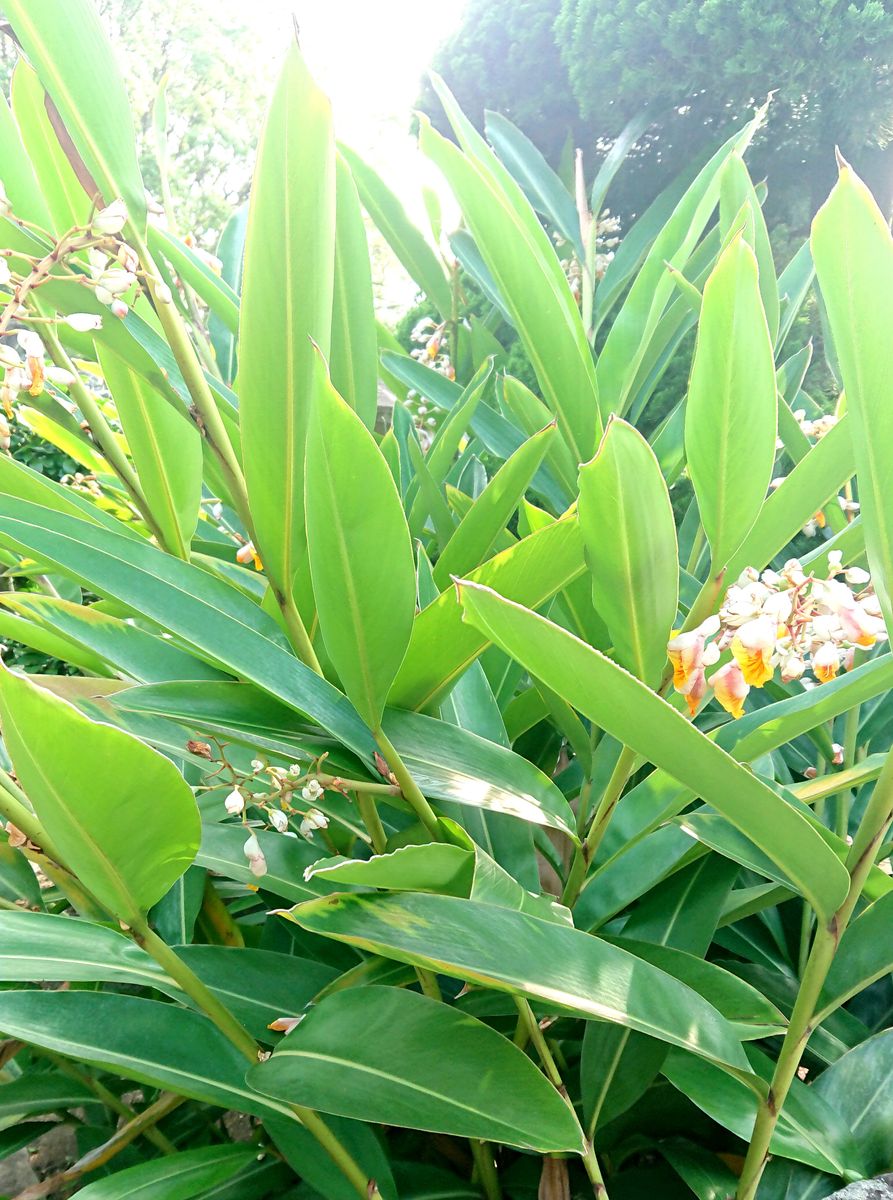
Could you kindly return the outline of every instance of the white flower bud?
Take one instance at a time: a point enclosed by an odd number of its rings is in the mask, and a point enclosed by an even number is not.
[[[17,352],[10,346],[0,342],[0,366],[8,370],[21,366],[21,359]]]
[[[251,833],[244,843],[243,852],[249,860],[256,857],[262,856],[262,851],[256,834]]]
[[[117,318],[122,319],[126,317],[129,311],[128,305],[123,301],[119,299],[114,299],[110,306],[112,314]]]
[[[870,582],[870,574],[862,568],[858,567],[850,567],[844,571],[844,578],[848,584],[864,585]]]
[[[94,217],[90,227],[91,232],[95,237],[112,236],[120,233],[128,219],[128,214],[126,206],[123,200],[118,198],[105,208],[98,212]]]
[[[264,765],[262,761],[258,759],[253,759],[250,764],[253,772],[257,773],[262,771],[264,769]]]
[[[105,296],[115,297],[122,294],[131,288],[136,280],[136,276],[131,272],[115,267],[104,271],[97,279],[96,295],[106,303],[110,302]]]
[[[118,263],[127,271],[134,272],[138,269],[139,261],[136,251],[131,247],[125,243],[120,243],[116,257]]]
[[[323,794],[324,790],[317,779],[312,779],[302,788],[302,798],[310,804]]]
[[[833,752],[832,763],[834,765],[842,765],[844,761],[844,747],[838,743],[833,743],[832,748]]]
[[[245,802],[244,798],[237,788],[229,793],[224,802],[226,812],[230,815],[241,815],[245,807]]]
[[[267,872],[267,862],[262,852],[249,858],[249,866],[252,874],[256,877],[263,877]]]
[[[288,827],[288,818],[285,812],[279,809],[273,809],[269,811],[269,819],[272,826],[280,833],[284,833]]]
[[[100,329],[102,326],[102,319],[98,314],[80,313],[71,314],[64,318],[64,323],[77,332],[85,333]]]
[[[64,368],[54,367],[47,367],[43,370],[45,379],[58,386],[65,387],[69,387],[75,380],[75,375],[71,372]]]
[[[28,357],[43,358],[45,354],[45,348],[42,340],[36,332],[26,329],[18,331],[17,340],[19,346]]]
[[[170,288],[164,282],[156,282],[154,288],[154,296],[157,302],[163,304],[168,304],[172,303],[172,294]]]

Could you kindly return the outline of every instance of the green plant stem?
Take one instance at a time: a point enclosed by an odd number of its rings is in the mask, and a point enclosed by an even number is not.
[[[258,1061],[258,1048],[253,1038],[207,987],[165,942],[152,931],[145,918],[141,918],[132,924],[132,931],[137,941],[165,970],[212,1021],[224,1036],[253,1064]],[[298,1105],[290,1105],[291,1110],[328,1154],[364,1200],[380,1200],[378,1189],[316,1112]]]
[[[843,771],[855,766],[861,714],[861,705],[854,705],[846,714],[844,723],[843,744]],[[835,831],[840,838],[845,840],[849,830],[849,819],[852,795],[849,788],[838,793],[834,801]]]
[[[291,643],[303,662],[318,674],[323,676],[323,670],[313,646],[312,641],[291,593],[283,593],[274,586],[273,591],[282,614]]]
[[[501,1200],[502,1190],[499,1181],[492,1148],[489,1142],[473,1139],[469,1139],[476,1170],[477,1178],[488,1200]]]
[[[139,1117],[139,1113],[128,1105],[97,1079],[85,1071],[80,1070],[74,1063],[51,1051],[41,1051],[42,1056],[53,1062],[61,1072],[83,1084],[107,1107],[129,1122]],[[176,1146],[153,1124],[144,1129],[144,1137],[164,1154],[176,1153]]]
[[[254,1040],[248,1032],[166,942],[153,931],[144,917],[130,921],[133,937],[200,1008],[226,1038],[230,1041],[253,1063],[258,1062],[258,1049]]]
[[[415,814],[435,841],[444,841],[443,835],[440,829],[437,816],[415,782],[396,749],[380,727],[374,735],[381,751],[399,786],[403,798],[409,803]]]
[[[357,804],[362,821],[369,834],[373,851],[377,855],[385,853],[387,849],[387,836],[381,821],[374,798],[367,792],[357,792]]]
[[[570,1101],[558,1066],[546,1039],[527,1000],[521,997],[514,996],[514,1001],[519,1017],[519,1025],[514,1039],[515,1044],[523,1045],[518,1036],[522,1028],[536,1049],[546,1075],[559,1092],[572,1113],[580,1131],[581,1139],[585,1148],[582,1158],[583,1164],[597,1200],[608,1200],[608,1194],[592,1142],[585,1134],[577,1118],[576,1113]]]
[[[52,859],[61,864],[65,861],[33,811],[28,805],[24,794],[7,773],[0,768],[0,814],[26,836],[31,843],[42,848]]]
[[[583,842],[576,851],[560,902],[571,908],[578,898],[589,867],[595,857],[636,761],[636,752],[625,745],[621,751]]]
[[[817,1003],[841,938],[857,903],[878,851],[893,820],[893,753],[891,753],[878,780],[847,856],[846,865],[850,875],[850,885],[846,899],[827,924],[820,925],[816,933],[766,1099],[759,1106],[753,1132],[740,1179],[737,1200],[753,1200],[769,1156],[769,1147],[780,1113],[810,1037],[814,1030]]]
[[[110,466],[131,498],[140,515],[159,544],[167,551],[179,557],[184,557],[183,547],[170,546],[156,522],[140,485],[138,477],[105,418],[95,397],[82,381],[78,372],[58,338],[52,326],[47,326],[40,334],[55,365],[71,373],[74,377],[69,389],[84,417],[96,442]]]

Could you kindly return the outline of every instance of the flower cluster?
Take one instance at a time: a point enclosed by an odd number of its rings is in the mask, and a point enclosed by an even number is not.
[[[718,615],[711,616],[695,629],[675,635],[668,644],[668,656],[673,667],[675,690],[684,695],[693,716],[711,688],[720,705],[735,717],[741,716],[750,687],[763,687],[779,670],[782,683],[799,680],[807,687],[832,680],[842,668],[851,669],[857,648],[868,648],[886,637],[884,622],[868,573],[859,567],[842,568],[840,551],[828,554],[828,574],[825,579],[806,573],[798,559],[788,560],[781,572],[746,569],[726,594]],[[718,664],[722,653],[728,649],[732,658],[708,677],[707,669]]]
[[[250,803],[260,808],[269,829],[288,837],[297,838],[299,834],[290,828],[290,815],[301,815],[300,835],[311,841],[315,831],[328,828],[328,817],[314,805],[324,794],[325,789],[316,778],[306,776],[301,765],[296,763],[287,768],[267,765],[259,760],[253,760],[251,764],[252,774],[228,793],[224,800],[224,807],[227,815],[241,818],[248,835],[243,849],[253,875],[260,878],[267,873],[267,863],[254,827],[259,826],[261,822],[247,820],[246,805]],[[274,790],[249,792],[248,785],[262,775],[267,776]],[[302,799],[309,807],[302,813],[293,807],[292,800],[299,788]]]
[[[414,347],[410,352],[411,356],[450,379],[455,379],[455,371],[448,353],[444,348],[445,323],[438,324],[429,316],[418,321],[411,331],[410,340],[414,343]]]

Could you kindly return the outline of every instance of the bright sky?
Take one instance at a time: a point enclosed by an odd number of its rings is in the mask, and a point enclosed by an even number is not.
[[[409,133],[411,114],[422,77],[436,48],[459,25],[465,0],[440,0],[426,7],[415,0],[252,0],[251,10],[269,50],[273,77],[292,32],[292,13],[298,18],[303,54],[318,83],[332,101],[336,136],[370,162],[403,202],[413,220],[430,236],[422,193],[423,186],[431,187],[440,195],[444,221],[449,227],[457,213],[437,170],[422,157]],[[416,288],[389,254],[384,265],[376,272],[377,302],[385,320],[411,305]]]
[[[442,0],[426,6],[415,0],[253,0],[253,7],[276,46],[284,46],[291,30],[291,13],[298,18],[304,55],[317,81],[332,99],[337,137],[363,154],[375,153],[376,165],[382,174],[388,173],[388,163],[406,156],[408,123],[420,80],[440,42],[458,26],[465,0]]]

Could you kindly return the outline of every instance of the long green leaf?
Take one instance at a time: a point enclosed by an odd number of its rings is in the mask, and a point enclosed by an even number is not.
[[[112,394],[144,496],[154,519],[165,537],[166,547],[185,559],[197,524],[201,495],[202,455],[201,438],[197,428],[185,424],[168,402],[110,348],[98,347],[99,362],[107,385]]]
[[[255,1150],[237,1145],[215,1145],[168,1155],[159,1160],[143,1163],[117,1171],[112,1176],[92,1182],[78,1192],[83,1200],[190,1200],[231,1178],[256,1158]]]
[[[837,352],[853,428],[853,441],[866,546],[874,583],[888,629],[893,635],[893,499],[890,489],[893,412],[888,398],[893,356],[889,330],[893,314],[893,241],[888,224],[866,186],[846,163],[841,165],[838,182],[813,223],[812,253]]]
[[[118,601],[178,637],[204,657],[255,684],[316,721],[346,745],[370,758],[374,747],[369,732],[344,695],[304,665],[285,648],[279,627],[263,610],[236,589],[190,563],[182,562],[146,542],[90,525],[78,519],[0,493],[0,543],[35,556],[83,582],[102,595]]]
[[[206,1017],[168,1003],[117,994],[79,991],[0,991],[0,1028],[5,1034],[150,1086],[169,1089],[202,1102],[263,1117],[272,1114],[289,1115],[287,1107],[255,1092],[244,1083],[246,1060]]]
[[[4,10],[19,40],[53,102],[72,141],[107,204],[119,196],[126,201],[131,218],[139,225],[145,222],[146,204],[145,191],[137,160],[135,133],[125,85],[95,5],[89,0],[68,0],[61,6],[51,0],[8,0]]]
[[[400,498],[386,462],[358,414],[338,395],[328,378],[324,362],[318,357],[315,369],[313,409],[307,443],[309,469],[306,476],[306,518],[310,567],[321,632],[330,658],[350,699],[371,728],[378,729],[387,694],[405,655],[412,630],[416,593],[412,545]]]
[[[481,253],[509,309],[546,400],[578,462],[591,455],[601,431],[595,369],[579,311],[553,245],[520,188],[463,114],[442,81],[434,82],[464,153],[422,121],[420,147],[440,168],[455,193]]]
[[[249,207],[240,316],[238,385],[243,464],[258,548],[270,580],[283,596],[289,595],[304,546],[304,485],[306,436],[313,392],[316,353],[311,338],[326,356],[329,352],[334,272],[335,222],[335,154],[329,103],[314,83],[296,44],[292,44],[270,106],[261,140]]]
[[[336,164],[336,231],[330,367],[333,386],[358,414],[367,428],[374,429],[377,414],[378,338],[376,327],[368,243],[355,181],[344,158],[339,153]]]
[[[284,915],[307,930],[415,965],[433,969],[482,986],[539,999],[574,1015],[620,1023],[738,1070],[748,1071],[740,1043],[716,1010],[684,985],[617,947],[576,929],[497,906],[459,898],[410,893],[392,894],[344,894],[302,904]]]
[[[686,455],[702,521],[710,545],[713,574],[722,569],[746,537],[757,518],[767,492],[774,465],[777,409],[773,352],[760,295],[757,262],[752,250],[739,234],[724,251],[705,288],[686,411],[685,432]]]
[[[596,456],[580,469],[579,519],[592,579],[593,604],[607,625],[619,661],[638,678],[653,686],[660,680],[666,661],[666,644],[676,617],[679,574],[675,526],[669,495],[658,464],[646,440],[629,424],[612,416]]]
[[[831,917],[848,891],[848,876],[842,864],[818,833],[775,793],[691,725],[682,715],[616,664],[559,627],[478,584],[461,584],[461,601],[468,620],[600,726],[704,798],[755,843],[795,882],[819,914]]]
[[[423,709],[446,694],[452,685],[488,645],[487,637],[463,624],[460,607],[454,589],[448,589],[416,617],[409,648],[389,699],[393,705],[406,708]],[[541,605],[584,571],[583,543],[576,517],[568,517],[530,535],[472,572],[470,577],[532,607]]]
[[[192,861],[198,848],[199,818],[192,792],[174,765],[147,746],[119,730],[90,721],[73,706],[22,677],[5,670],[0,675],[0,710],[4,739],[19,779],[43,825],[63,854],[66,864],[96,897],[121,919],[130,922],[161,898]]]
[[[546,1153],[583,1150],[581,1132],[569,1106],[524,1053],[486,1024],[436,1001],[401,989],[374,986],[333,993],[313,1009],[268,1061],[249,1070],[248,1078],[253,1087],[277,1098],[338,1115],[386,1124],[493,1141]]]

